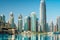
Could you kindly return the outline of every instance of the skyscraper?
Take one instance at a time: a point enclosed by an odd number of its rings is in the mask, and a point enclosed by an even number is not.
[[[13,13],[11,12],[10,11],[10,16],[9,23],[12,28],[15,28],[14,19]]]
[[[53,23],[53,21],[51,21],[49,25],[50,31],[51,32],[53,32],[53,26],[54,28]]]
[[[35,12],[32,12],[31,15],[31,30],[32,32],[36,32],[36,16]]]
[[[3,26],[5,26],[5,15],[2,14],[2,16],[1,14],[2,18]]]
[[[54,26],[54,32],[57,32],[58,30],[58,18],[57,16],[56,24]]]
[[[30,32],[31,30],[31,18],[32,17],[28,16],[28,26]]]
[[[27,15],[24,19],[24,31],[28,31],[28,17]]]
[[[0,14],[0,27],[2,24],[2,16]]]
[[[2,16],[0,14],[0,23],[2,20]]]
[[[38,32],[38,18],[36,18],[36,32]]]
[[[45,32],[46,27],[45,29],[46,25],[46,7],[45,0],[41,0],[40,5],[40,21],[41,31],[43,32],[44,31]]]
[[[58,17],[57,18],[57,31],[60,31],[60,16]]]
[[[5,15],[2,14],[1,17],[2,15],[2,20],[5,24]]]
[[[46,23],[46,27],[45,31],[48,32],[50,32],[50,27],[48,23]]]
[[[22,20],[22,15],[19,15],[18,20],[18,31],[21,32],[22,32],[22,25],[23,27]]]
[[[38,32],[40,32],[40,21],[38,21]]]

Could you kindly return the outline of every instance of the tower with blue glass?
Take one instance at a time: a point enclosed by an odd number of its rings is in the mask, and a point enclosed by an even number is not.
[[[32,12],[31,15],[31,30],[32,32],[36,32],[36,16],[35,12]]]
[[[27,15],[24,19],[24,31],[28,31],[28,17]]]
[[[18,18],[18,31],[21,32],[22,32],[22,25],[23,27],[22,20],[22,15],[20,14]]]

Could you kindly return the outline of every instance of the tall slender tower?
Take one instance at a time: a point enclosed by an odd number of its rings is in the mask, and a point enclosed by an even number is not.
[[[22,20],[22,15],[20,14],[18,18],[18,31],[21,32],[22,32],[22,25],[23,27]]]
[[[46,7],[45,0],[41,0],[40,5],[40,19],[41,31],[43,32],[47,32],[45,31],[46,27]]]
[[[32,17],[28,16],[28,30],[31,31],[31,18]]]
[[[53,32],[53,26],[54,28],[53,24],[53,21],[51,21],[49,25],[50,32]]]
[[[12,28],[14,28],[14,17],[12,12],[10,12],[10,17],[9,22]]]
[[[58,32],[59,30],[60,32],[60,16],[58,16],[57,19],[57,24],[56,22],[57,26],[58,27],[56,27]]]

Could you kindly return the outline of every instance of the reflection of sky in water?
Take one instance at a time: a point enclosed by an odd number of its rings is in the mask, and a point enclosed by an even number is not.
[[[4,34],[0,34],[0,40],[60,40],[60,35],[45,35],[41,34],[43,35],[37,34],[31,34],[31,37],[29,37],[26,35],[20,35],[22,34],[14,35],[10,35]]]

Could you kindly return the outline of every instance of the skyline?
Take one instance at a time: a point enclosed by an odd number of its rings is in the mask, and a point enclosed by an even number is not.
[[[4,14],[6,18],[6,21],[10,20],[8,18],[9,18],[9,14],[12,11],[14,15],[15,23],[18,21],[18,14],[20,14],[21,13],[23,15],[23,19],[25,16],[27,16],[33,12],[36,12],[36,14],[39,19],[40,22],[40,10],[39,9],[40,9],[40,0],[29,0],[30,1],[26,0],[25,2],[24,0],[13,0],[13,1],[11,0],[8,1],[8,0],[4,0],[4,1],[3,0],[0,0],[0,14]],[[46,8],[47,22],[50,23],[51,20],[51,18],[54,23],[55,24],[57,16],[60,16],[60,14],[59,14],[60,12],[59,11],[60,10],[59,7],[60,7],[60,5],[59,5],[60,3],[59,3],[60,1],[59,0],[46,0],[46,7],[47,9]],[[11,2],[13,2],[11,3]],[[12,3],[14,3],[12,4]],[[52,4],[52,3],[54,3]],[[17,4],[19,4],[17,5]],[[5,14],[6,13],[6,14]],[[16,20],[17,19],[17,20]]]

